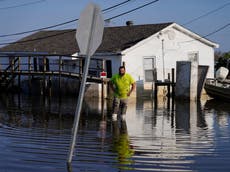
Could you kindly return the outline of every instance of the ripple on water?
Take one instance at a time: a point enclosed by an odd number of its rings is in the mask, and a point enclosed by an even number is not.
[[[80,119],[77,141],[72,164],[72,172],[79,171],[98,171],[102,172],[113,171],[207,171],[229,171],[230,149],[230,145],[229,140],[230,136],[229,117],[226,113],[221,112],[219,117],[217,111],[209,108],[205,109],[201,112],[197,113],[197,109],[191,112],[186,108],[182,110],[172,111],[159,108],[157,109],[145,108],[139,105],[137,112],[135,107],[129,106],[130,113],[128,112],[126,121],[111,121],[109,117],[103,119],[101,114],[91,112],[98,112],[98,107],[90,112],[83,115]],[[55,114],[41,112],[42,106],[36,106],[35,111],[31,110],[28,104],[25,109],[11,106],[9,110],[2,110],[0,113],[0,138],[1,142],[0,147],[0,169],[7,172],[29,172],[33,171],[38,172],[67,172],[66,160],[69,149],[73,119],[70,115],[61,115],[55,111]],[[68,109],[70,101],[68,101]]]

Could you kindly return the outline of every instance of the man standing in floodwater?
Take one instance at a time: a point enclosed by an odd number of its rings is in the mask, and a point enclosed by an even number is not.
[[[119,69],[119,74],[114,74],[110,80],[111,83],[110,86],[114,93],[113,106],[113,111],[112,118],[113,120],[117,120],[117,117],[118,113],[120,114],[122,119],[123,120],[125,120],[125,117],[128,103],[128,99],[131,94],[135,88],[136,86],[135,80],[133,79],[131,75],[126,73],[126,70],[124,66],[120,66]],[[120,113],[119,112],[119,108],[120,109]]]

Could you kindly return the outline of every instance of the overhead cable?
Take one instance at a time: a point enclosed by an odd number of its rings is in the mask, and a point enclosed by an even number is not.
[[[0,43],[0,45],[5,45],[14,44],[18,43],[16,44],[22,43],[34,41],[48,38],[53,37],[67,33],[71,32],[75,32],[74,28],[73,30],[69,30],[65,32],[60,33],[48,36],[46,36],[34,39],[21,41],[14,42],[4,43]],[[105,19],[105,21],[117,18],[130,13],[143,8],[157,2],[158,1],[160,0],[155,0],[153,1],[152,1],[148,3],[145,4],[133,9],[126,12],[124,12],[118,15]]]
[[[45,0],[37,0],[39,1],[35,1],[22,4],[18,5],[11,6],[5,7],[0,7],[0,10],[5,10],[15,8],[26,6],[40,3],[47,1]]]
[[[199,38],[187,41],[179,42],[182,43],[190,42],[194,41],[199,40],[197,41],[204,39],[202,38],[206,38],[219,32],[230,26],[230,23],[226,24],[225,25],[220,27],[215,30],[204,36],[199,37]]]
[[[211,14],[224,8],[229,5],[230,5],[230,2],[227,3],[217,8],[206,13],[191,20],[183,24],[183,25],[187,25],[193,23],[193,22],[198,20]]]
[[[4,37],[15,36],[25,34],[39,31],[47,29],[49,29],[60,26],[65,25],[70,23],[75,22],[79,19],[77,18],[72,20],[71,20],[57,24],[46,27],[44,27],[37,29],[27,31],[21,32],[10,34],[0,35],[0,37]],[[115,5],[102,10],[102,12],[107,12],[105,11],[110,10],[117,7],[125,4],[133,0],[127,0],[125,1],[124,1],[120,3]]]

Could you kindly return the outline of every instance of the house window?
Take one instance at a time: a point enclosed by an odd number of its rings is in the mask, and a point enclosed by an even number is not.
[[[197,52],[189,52],[188,55],[188,60],[192,62],[197,62],[198,64],[199,60],[199,53]]]
[[[150,56],[148,57],[144,57],[143,64],[144,73],[145,81],[148,82],[152,82],[157,80],[156,75],[156,67],[155,56]]]
[[[99,59],[91,59],[88,73],[90,77],[91,76],[98,77],[100,76],[100,72],[102,71],[103,67],[103,60]]]

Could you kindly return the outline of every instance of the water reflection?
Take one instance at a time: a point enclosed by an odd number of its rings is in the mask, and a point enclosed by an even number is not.
[[[230,137],[230,108],[228,104],[211,100],[199,102],[175,102],[172,100],[160,99],[156,102],[149,99],[132,99],[129,104],[125,121],[112,121],[110,116],[111,110],[111,102],[107,101],[103,102],[91,99],[85,100],[81,117],[79,123],[79,131],[73,161],[69,169],[67,169],[66,164],[67,153],[69,147],[73,122],[73,117],[76,105],[76,99],[73,97],[31,97],[24,95],[1,95],[0,104],[0,169],[4,171],[11,172],[15,171],[22,172],[37,171],[58,172],[69,171],[73,172],[78,171],[151,171],[230,171],[230,166],[227,164],[230,159],[230,145],[229,141]]]
[[[229,103],[230,102],[222,102],[218,100],[212,99],[210,100],[208,100],[205,104],[205,110],[212,114],[216,115],[216,121],[217,125],[219,125],[221,127],[226,127],[224,126],[228,127],[229,123],[230,108]]]
[[[176,102],[176,127],[177,131],[181,131],[180,130],[184,131],[188,133],[193,132],[197,130],[197,128],[204,128],[204,130],[207,126],[204,116],[204,113],[202,112],[201,103],[200,101],[196,102],[197,101],[191,101],[189,102]]]
[[[71,125],[63,126],[62,125],[66,124],[65,120],[72,123],[74,106],[72,106],[74,103],[69,104],[69,100],[63,104],[60,100],[56,102],[50,99],[45,98],[41,96],[36,96],[32,97],[24,95],[1,95],[1,101],[0,105],[2,114],[0,120],[8,125],[16,127],[22,127],[29,128],[33,127],[50,128],[56,129],[69,128],[71,127]],[[65,106],[62,108],[60,107]]]
[[[133,145],[135,146],[135,153],[132,159],[135,159],[135,163],[138,167],[138,169],[146,169],[154,171],[163,170],[189,171],[198,170],[208,171],[213,169],[214,165],[222,164],[223,166],[219,167],[221,170],[226,171],[230,168],[227,163],[223,163],[222,158],[226,160],[230,160],[229,151],[230,146],[228,143],[225,148],[216,148],[216,143],[224,141],[224,138],[215,135],[219,128],[215,128],[216,115],[219,120],[220,114],[215,111],[215,106],[212,107],[214,113],[211,113],[201,104],[205,102],[175,102],[175,111],[172,101],[166,100],[159,101],[158,103],[148,100],[144,100],[141,102],[138,100],[137,106],[142,108],[137,108],[136,115],[131,118],[127,119],[129,135]],[[227,156],[222,157],[214,162],[212,160],[221,155],[218,149],[224,149],[228,152]],[[230,138],[229,129],[229,112],[226,120],[228,127],[224,129],[225,137]],[[137,126],[142,129],[138,130],[137,131]],[[154,165],[151,168],[148,164]],[[212,165],[207,165],[211,161]],[[166,103],[170,101],[170,105]],[[210,158],[203,158],[207,156]],[[142,103],[139,106],[138,103]],[[134,111],[129,113],[135,113]]]
[[[117,159],[120,165],[130,165],[134,163],[132,159],[130,158],[133,156],[134,152],[133,148],[130,142],[127,129],[126,121],[125,120],[117,121],[117,120],[112,122],[112,127],[113,141],[112,150],[117,153]],[[127,170],[127,166],[126,168],[122,167]]]

